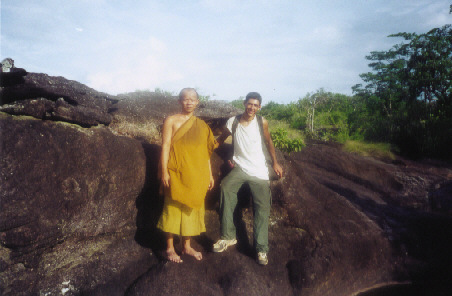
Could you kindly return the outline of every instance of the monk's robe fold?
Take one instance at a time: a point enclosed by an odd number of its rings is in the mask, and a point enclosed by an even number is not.
[[[176,132],[173,137],[169,155],[168,165],[168,169],[170,177],[170,186],[165,193],[175,200],[191,208],[199,209],[203,204],[210,180],[210,175],[209,160],[214,148],[218,145],[209,126],[202,120],[193,116],[183,124]]]

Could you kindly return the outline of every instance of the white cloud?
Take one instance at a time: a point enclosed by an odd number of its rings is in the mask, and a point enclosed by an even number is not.
[[[206,94],[217,94],[216,98],[235,99],[251,90],[261,91],[266,101],[273,100],[280,101],[293,100],[321,87],[336,92],[348,92],[359,79],[359,74],[369,70],[364,56],[375,50],[387,50],[400,40],[386,36],[399,32],[411,32],[422,33],[450,22],[449,0],[355,1],[280,1],[272,0],[246,1],[232,0],[163,1],[143,0],[134,2],[98,0],[65,1],[65,6],[56,0],[41,0],[37,5],[34,0],[8,1],[2,4],[2,54],[14,59],[17,65],[34,72],[42,72],[77,80],[101,91],[117,93],[158,87],[175,92],[186,86],[198,87]]]
[[[153,52],[161,54],[163,54],[166,52],[167,48],[166,44],[162,41],[154,37],[150,37],[148,41],[147,40],[148,44],[144,44],[144,48],[145,47],[149,46],[149,49]]]
[[[326,44],[332,45],[341,42],[343,35],[338,25],[324,25],[326,26],[322,26],[314,28],[307,37],[309,39],[312,41],[316,42],[320,42]]]
[[[123,44],[123,46],[113,49],[108,58],[103,62],[109,64],[108,66],[104,65],[96,71],[97,67],[93,67],[94,72],[88,75],[88,84],[95,89],[113,94],[132,91],[139,89],[152,89],[161,85],[169,81],[176,81],[183,78],[183,74],[171,62],[171,58],[168,54],[166,44],[160,40],[154,37],[149,37],[149,39],[142,42],[136,40],[130,44]]]
[[[201,0],[200,2],[201,6],[211,10],[215,12],[225,12],[233,10],[237,8],[242,4],[243,4],[243,1],[233,0],[223,1],[225,0]]]

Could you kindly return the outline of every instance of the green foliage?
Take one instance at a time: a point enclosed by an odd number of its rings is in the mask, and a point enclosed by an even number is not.
[[[261,114],[269,120],[287,123],[286,128],[295,129],[299,131],[303,134],[300,138],[311,138],[323,140],[334,140],[342,142],[349,138],[350,132],[355,134],[360,130],[361,126],[352,127],[351,123],[358,124],[358,120],[352,121],[355,117],[359,119],[355,114],[359,110],[355,109],[358,105],[355,98],[341,94],[327,92],[321,89],[316,92],[308,94],[304,97],[295,102],[287,104],[279,104],[274,102],[270,102],[261,109]]]
[[[368,120],[361,124],[364,128],[366,138],[370,140],[390,142],[398,145],[403,153],[413,157],[418,157],[422,156],[452,158],[451,154],[446,152],[451,143],[452,93],[452,25],[446,25],[441,28],[435,28],[424,34],[406,33],[393,34],[388,37],[404,38],[405,42],[394,46],[388,51],[373,52],[366,58],[373,62],[368,65],[372,68],[372,72],[360,74],[366,85],[354,85],[353,90],[365,104],[367,111],[363,118]]]
[[[292,117],[290,121],[290,127],[297,129],[303,130],[307,128],[307,115],[300,112],[292,116]]]
[[[204,102],[204,103],[209,101],[211,98],[212,97],[216,96],[215,94],[209,95],[202,95],[200,92],[199,88],[195,87],[197,88],[195,88],[198,94],[198,98],[200,102]]]
[[[394,147],[398,147],[403,154],[414,157],[438,157],[451,159],[452,133],[452,25],[446,25],[440,28],[435,28],[424,34],[408,33],[401,33],[390,35],[391,38],[403,38],[403,42],[395,45],[387,51],[374,51],[368,56],[370,71],[359,75],[365,83],[352,86],[353,96],[329,92],[322,89],[307,94],[296,102],[285,104],[270,102],[261,108],[261,114],[269,120],[276,128],[270,131],[276,147],[285,151],[296,151],[302,147],[302,141],[296,142],[292,139],[309,138],[346,143],[350,140],[391,143]],[[231,103],[237,107],[243,109],[243,97]],[[297,130],[302,136],[288,136],[287,131]]]
[[[271,133],[279,129],[284,129],[287,133],[288,138],[292,139],[296,139],[298,138],[302,139],[304,138],[304,134],[301,130],[297,129],[291,127],[289,123],[285,121],[268,119],[269,128],[269,132]]]
[[[173,92],[167,91],[160,88],[155,88],[154,91],[154,93],[162,95],[166,97],[172,97],[174,96]]]
[[[199,101],[204,102],[206,102],[210,100],[211,96],[209,95],[199,95]]]
[[[297,108],[295,104],[291,103],[286,105],[273,102],[269,102],[269,103],[262,107],[260,113],[261,111],[262,117],[263,116],[269,119],[282,120],[289,122],[292,117],[297,113]]]
[[[327,92],[323,89],[320,89],[314,93],[308,93],[305,97],[300,99],[297,103],[299,112],[298,119],[306,119],[303,125],[300,120],[296,123],[300,129],[305,131],[306,137],[316,139],[327,141],[333,140],[334,141],[344,142],[349,138],[351,133],[356,133],[360,128],[358,112],[362,112],[361,108],[362,104],[358,104],[356,98],[337,93]]]
[[[339,129],[338,130],[333,137],[334,140],[340,143],[343,143],[350,139],[350,134],[349,129],[344,127]]]
[[[272,140],[275,147],[281,150],[289,153],[294,151],[296,152],[301,151],[301,149],[305,146],[302,140],[300,139],[292,139],[288,138],[288,134],[286,130],[281,128],[280,128],[270,133],[271,135]]]
[[[245,98],[241,97],[238,99],[234,100],[230,102],[230,104],[239,109],[245,110],[244,103],[244,99]]]

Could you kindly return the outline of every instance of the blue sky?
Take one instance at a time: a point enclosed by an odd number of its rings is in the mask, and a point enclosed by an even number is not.
[[[56,0],[1,0],[1,59],[8,57],[14,58],[16,67],[78,81],[98,90],[113,94],[139,90],[159,88],[176,93],[183,87],[196,87],[201,95],[211,95],[213,99],[234,100],[253,90],[260,92],[265,102],[274,101],[287,104],[321,88],[333,92],[351,94],[351,86],[361,82],[358,74],[369,71],[365,57],[372,51],[386,50],[403,40],[386,36],[400,32],[423,33],[452,22],[452,16],[449,12],[450,0],[399,0],[283,1],[222,1],[216,0],[182,1]]]

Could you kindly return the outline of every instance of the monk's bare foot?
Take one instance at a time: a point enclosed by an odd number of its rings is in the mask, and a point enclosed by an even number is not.
[[[183,261],[180,257],[175,251],[174,249],[170,250],[166,250],[164,253],[164,257],[168,260],[172,262],[178,263],[182,263]]]
[[[192,256],[197,260],[201,260],[202,258],[202,253],[195,250],[191,247],[185,247],[182,253],[185,254]]]

